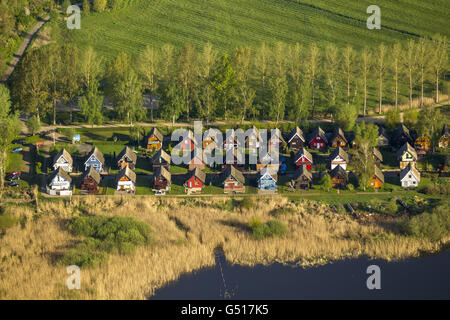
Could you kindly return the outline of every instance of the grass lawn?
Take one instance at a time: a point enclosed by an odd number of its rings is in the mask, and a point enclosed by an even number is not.
[[[22,165],[23,156],[23,152],[17,152],[15,153],[9,152],[8,157],[6,169],[7,172],[16,171],[21,171]]]

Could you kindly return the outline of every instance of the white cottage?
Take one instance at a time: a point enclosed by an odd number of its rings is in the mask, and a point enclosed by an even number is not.
[[[72,193],[71,188],[71,184],[72,180],[68,173],[61,168],[54,171],[48,176],[47,181],[47,190],[49,194],[54,195],[71,195]]]
[[[126,167],[121,170],[118,174],[116,178],[117,187],[117,191],[121,191],[134,192],[135,190],[136,176],[135,172],[131,170],[127,165]]]
[[[414,164],[410,163],[405,167],[405,168],[401,170],[400,174],[400,178],[401,186],[405,188],[417,187],[419,185],[420,181],[420,173],[416,168]]]
[[[63,148],[54,158],[53,165],[53,169],[56,170],[61,167],[64,171],[68,172],[72,172],[73,168],[73,160],[70,154]]]
[[[331,171],[332,170],[338,166],[340,166],[345,170],[347,169],[347,165],[349,161],[349,157],[346,151],[340,147],[338,147],[331,153],[329,158]]]

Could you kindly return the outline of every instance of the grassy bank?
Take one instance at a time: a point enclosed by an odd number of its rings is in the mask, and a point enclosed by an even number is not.
[[[3,214],[8,214],[8,221],[21,221],[9,226],[0,241],[0,257],[2,264],[0,271],[1,299],[144,299],[153,294],[154,290],[178,278],[181,274],[214,265],[213,250],[221,245],[229,262],[246,265],[267,264],[275,262],[291,262],[307,265],[320,264],[335,260],[366,255],[370,257],[392,260],[421,255],[423,251],[434,252],[450,240],[448,235],[437,242],[424,237],[407,236],[401,230],[400,223],[404,218],[401,212],[393,216],[376,215],[357,220],[344,211],[340,212],[333,211],[328,204],[304,200],[290,200],[286,198],[270,198],[251,200],[213,198],[191,199],[126,197],[74,198],[71,204],[60,199],[40,200],[38,209],[32,204],[9,205]],[[81,290],[68,290],[65,285],[67,277],[66,268],[60,264],[61,257],[86,239],[69,231],[68,222],[75,217],[87,215],[132,217],[151,226],[153,242],[139,247],[133,253],[124,255],[111,253],[109,259],[96,268],[82,268],[82,279]],[[268,237],[255,237],[253,224],[249,222],[258,220],[260,224],[275,220],[287,227],[287,231],[271,233]]]

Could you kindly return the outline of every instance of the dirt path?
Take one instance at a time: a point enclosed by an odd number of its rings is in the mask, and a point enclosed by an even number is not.
[[[33,39],[40,30],[44,24],[46,24],[50,19],[50,14],[39,20],[31,29],[27,34],[16,52],[7,69],[5,73],[1,78],[1,82],[6,82],[15,69],[17,65],[21,58]]]

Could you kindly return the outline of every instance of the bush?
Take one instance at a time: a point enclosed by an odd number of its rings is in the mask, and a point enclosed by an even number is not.
[[[446,203],[437,207],[430,212],[426,212],[419,215],[413,217],[404,221],[403,226],[403,230],[405,234],[410,235],[421,238],[428,238],[437,241],[446,236],[450,235],[450,212],[448,209],[448,203]]]
[[[353,191],[354,189],[354,185],[349,183],[347,186],[347,188],[349,191]]]
[[[240,203],[241,210],[242,209],[248,209],[246,210],[250,209],[254,206],[254,202],[253,202],[252,198],[247,197],[243,199]]]
[[[68,228],[73,234],[86,237],[84,241],[80,242],[76,247],[68,251],[59,262],[62,264],[73,264],[86,267],[95,267],[108,260],[108,253],[132,254],[137,246],[148,244],[152,239],[150,226],[143,222],[138,221],[133,218],[117,217],[84,216],[73,218],[69,223]]]
[[[249,226],[252,230],[252,236],[256,239],[260,239],[277,236],[283,236],[287,234],[289,230],[287,226],[282,222],[278,220],[271,220],[266,223],[262,223],[258,218],[252,218],[249,222]]]
[[[101,13],[102,12],[106,9],[107,4],[107,0],[93,0],[93,5],[92,9],[97,12]]]

